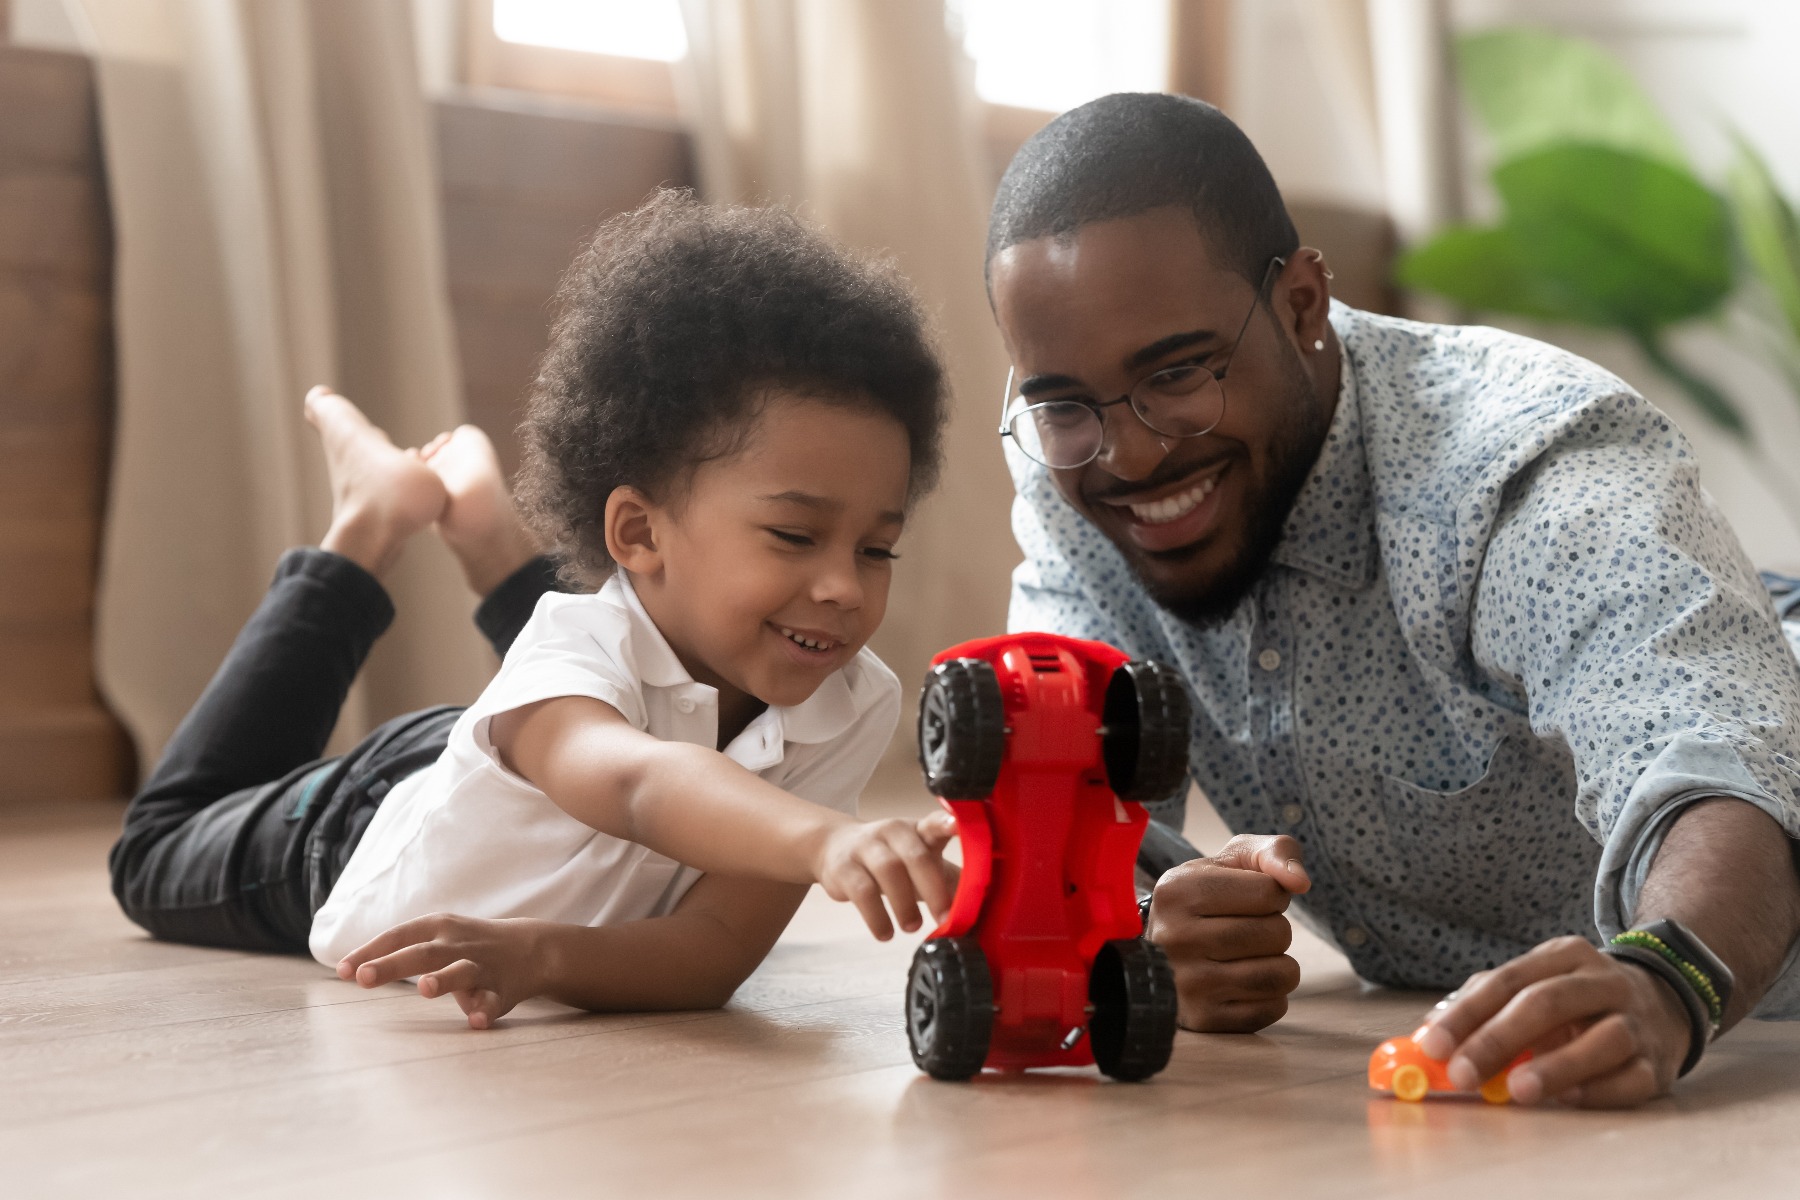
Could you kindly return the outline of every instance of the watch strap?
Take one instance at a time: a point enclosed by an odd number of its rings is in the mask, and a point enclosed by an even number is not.
[[[1672,988],[1680,999],[1689,1020],[1690,1041],[1688,1050],[1678,1074],[1685,1077],[1700,1060],[1708,1041],[1712,1026],[1707,1004],[1693,985],[1666,957],[1654,950],[1628,942],[1614,942],[1602,948],[1604,954],[1631,963],[1652,973]]]

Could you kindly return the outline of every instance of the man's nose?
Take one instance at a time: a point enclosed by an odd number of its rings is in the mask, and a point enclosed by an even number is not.
[[[1105,411],[1102,448],[1095,462],[1117,479],[1133,482],[1147,477],[1159,466],[1170,450],[1169,440],[1156,434],[1125,404]]]

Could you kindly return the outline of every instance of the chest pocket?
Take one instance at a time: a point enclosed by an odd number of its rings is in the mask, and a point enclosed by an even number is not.
[[[1491,822],[1502,818],[1502,801],[1519,783],[1529,755],[1523,739],[1515,735],[1501,738],[1476,783],[1450,791],[1433,790],[1395,777],[1382,777],[1382,791],[1390,835],[1398,851],[1439,857],[1469,839],[1484,840]]]

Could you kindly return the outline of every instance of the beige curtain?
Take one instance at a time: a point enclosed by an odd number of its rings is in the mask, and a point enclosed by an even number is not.
[[[994,187],[977,138],[977,111],[965,61],[947,33],[941,0],[684,0],[691,50],[679,82],[697,144],[701,180],[709,199],[790,204],[848,246],[891,254],[936,316],[956,398],[942,485],[909,523],[889,615],[873,646],[912,692],[932,654],[956,641],[1003,632],[1011,568],[1019,558],[1008,527],[1011,490],[995,429],[1007,365],[987,304],[982,276],[986,218]],[[911,753],[911,730],[902,728],[895,751]]]
[[[118,429],[101,583],[98,654],[101,683],[150,763],[253,608],[282,549],[319,539],[330,511],[322,460],[299,405],[308,385],[326,381],[348,394],[405,445],[458,422],[461,394],[444,276],[431,122],[417,82],[408,0],[71,0],[71,13],[99,64],[103,131],[117,235]],[[402,615],[375,655],[339,729],[340,740],[399,710],[472,697],[492,666],[467,617],[472,602],[447,554],[428,536],[415,543],[387,583]]]

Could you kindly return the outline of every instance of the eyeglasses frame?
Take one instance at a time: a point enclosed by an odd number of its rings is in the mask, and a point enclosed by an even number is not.
[[[1198,365],[1190,369],[1205,371],[1219,384],[1221,397],[1220,415],[1208,428],[1185,434],[1166,434],[1151,424],[1131,401],[1138,388],[1165,371],[1190,368],[1166,367],[1145,375],[1126,393],[1110,401],[1058,399],[1028,405],[1008,420],[1007,413],[1013,394],[1012,384],[1017,368],[1010,365],[1003,395],[999,436],[1014,438],[1014,444],[1019,444],[1011,426],[1035,409],[1053,404],[1080,403],[1093,412],[1102,429],[1101,438],[1092,454],[1080,462],[1061,467],[1039,464],[1053,470],[1071,470],[1088,465],[1100,456],[1106,448],[1106,409],[1125,403],[1143,426],[1159,438],[1185,439],[1209,434],[1223,419],[1225,408],[1225,379],[1257,308],[1262,302],[1278,267],[1285,268],[1285,256],[1273,256],[1238,332],[1226,354],[1225,361],[1217,371]],[[1026,452],[1026,457],[1035,462],[1040,461]]]

